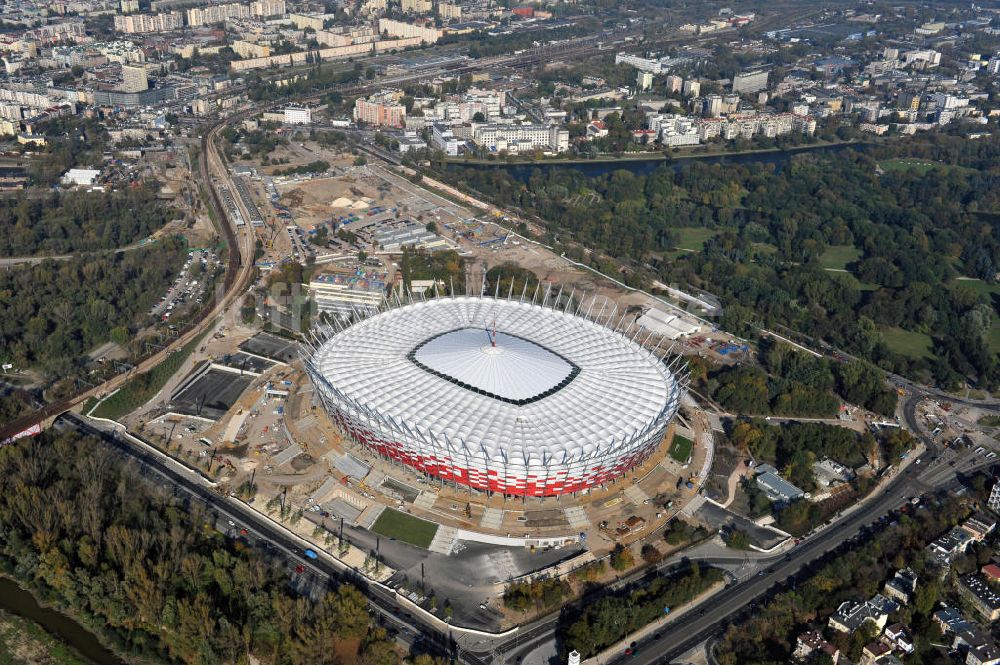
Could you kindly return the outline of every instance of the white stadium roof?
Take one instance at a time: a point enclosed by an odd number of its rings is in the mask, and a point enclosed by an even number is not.
[[[646,349],[601,324],[582,317],[527,302],[476,297],[454,297],[417,302],[371,316],[330,337],[320,345],[312,359],[314,369],[344,397],[414,433],[414,438],[455,443],[477,458],[517,460],[534,465],[585,457],[661,427],[666,410],[676,408],[677,382],[664,363]]]

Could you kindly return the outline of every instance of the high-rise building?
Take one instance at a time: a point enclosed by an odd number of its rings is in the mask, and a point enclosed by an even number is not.
[[[115,31],[121,33],[143,33],[164,32],[184,28],[184,15],[180,12],[171,12],[156,14],[141,14],[119,15],[114,17],[114,23]]]
[[[683,78],[679,76],[675,75],[669,75],[666,79],[666,85],[668,93],[676,93],[681,91],[683,84]]]
[[[222,23],[229,19],[244,18],[250,18],[250,6],[237,3],[205,6],[187,9],[186,15],[188,25],[194,27]]]
[[[652,87],[653,79],[653,74],[645,71],[639,71],[637,74],[637,86],[640,91],[648,90]]]
[[[1000,482],[996,482],[992,487],[990,496],[987,504],[990,509],[996,512],[1000,512]]]
[[[732,92],[737,93],[754,93],[767,88],[768,82],[768,72],[765,70],[757,70],[755,71],[744,72],[734,76],[732,84]]]
[[[700,95],[700,82],[696,80],[686,80],[683,84],[683,95],[687,97],[695,97]]]
[[[401,0],[401,8],[404,13],[417,13],[419,14],[432,12],[433,6],[431,0]]]
[[[374,95],[370,99],[358,98],[355,103],[354,117],[356,121],[370,125],[381,126],[402,127],[406,116],[405,106],[401,104],[391,95]]]
[[[285,0],[256,0],[250,4],[250,12],[251,16],[264,18],[275,16],[283,16],[286,12],[286,4]]]
[[[287,107],[283,110],[284,120],[284,124],[311,124],[311,110],[307,107]]]
[[[120,0],[119,4],[120,14],[127,14],[137,12],[139,11],[139,4],[138,0]]]
[[[141,65],[122,65],[122,75],[123,81],[121,87],[121,91],[132,93],[146,91],[149,87],[147,73],[145,67]]]

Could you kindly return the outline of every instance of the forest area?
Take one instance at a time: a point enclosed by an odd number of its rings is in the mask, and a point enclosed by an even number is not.
[[[71,376],[86,354],[101,344],[110,340],[125,344],[141,323],[140,318],[166,289],[183,264],[187,248],[182,238],[165,238],[147,247],[124,253],[75,258],[64,261],[50,261],[0,272],[0,308],[5,314],[0,320],[0,359],[19,368],[36,367],[52,378]]]
[[[141,478],[139,470],[98,440],[70,431],[52,432],[0,448],[0,569],[52,604],[67,611],[132,663],[247,663],[251,657],[263,665],[395,665],[401,660],[394,643],[370,621],[366,599],[357,588],[344,583],[317,602],[293,594],[284,570],[236,541],[229,540],[211,526],[213,519],[200,504],[190,504]]]
[[[648,287],[654,279],[716,294],[725,306],[719,324],[734,334],[754,336],[760,328],[781,327],[921,381],[953,389],[966,381],[985,390],[1000,387],[1000,363],[990,342],[998,311],[994,287],[1000,262],[1000,238],[996,232],[1000,205],[1000,136],[971,141],[942,133],[857,151],[793,156],[781,169],[772,164],[692,164],[676,169],[669,163],[644,176],[621,170],[591,178],[572,168],[535,169],[524,183],[502,169],[447,169],[441,177],[546,221],[548,242],[605,273],[623,277],[630,285]],[[926,336],[929,346],[923,353],[905,353],[890,343],[898,332]],[[682,229],[705,229],[709,237],[699,248],[679,252]],[[938,163],[931,169],[881,168],[883,161],[903,158],[929,159]],[[847,253],[843,266],[828,264],[831,249]],[[959,279],[977,280],[986,286],[977,290]]]
[[[157,201],[155,189],[147,185],[139,188],[108,192],[51,191],[37,197],[25,195],[0,200],[0,256],[23,256],[117,249],[138,241],[164,226],[170,219],[173,211]]]

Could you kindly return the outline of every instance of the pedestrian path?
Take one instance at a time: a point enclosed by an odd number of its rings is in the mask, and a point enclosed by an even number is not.
[[[433,539],[428,548],[430,551],[446,555],[450,555],[455,544],[458,529],[454,527],[440,525],[437,530]]]
[[[706,500],[704,496],[698,494],[693,497],[684,507],[680,512],[684,516],[689,518],[704,504]]]
[[[588,529],[591,525],[590,520],[589,520],[583,507],[579,506],[564,507],[564,513],[570,526],[575,529]]]
[[[502,523],[504,511],[498,508],[492,508],[488,507],[485,508],[480,522],[480,526],[487,529],[500,530]]]
[[[370,504],[358,517],[357,525],[365,529],[370,530],[373,525],[386,507],[384,505],[375,503],[376,504]]]
[[[430,511],[431,510],[437,498],[437,493],[426,491],[422,491],[413,502],[414,508]]]
[[[624,492],[625,497],[632,503],[636,505],[641,505],[650,498],[638,485],[630,485]]]

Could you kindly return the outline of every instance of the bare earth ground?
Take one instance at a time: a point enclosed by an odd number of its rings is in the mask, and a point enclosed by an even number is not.
[[[0,610],[0,665],[19,665],[29,663],[33,665],[90,665],[91,661],[87,660],[73,649],[48,633],[39,625],[8,612]]]

